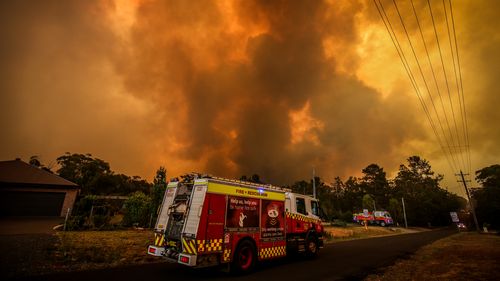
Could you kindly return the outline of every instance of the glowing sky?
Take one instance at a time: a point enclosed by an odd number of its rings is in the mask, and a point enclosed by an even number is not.
[[[380,164],[392,177],[408,156],[419,155],[429,160],[435,171],[444,175],[449,190],[462,194],[407,76],[373,1],[155,1],[151,0],[55,1],[2,1],[0,5],[0,130],[0,160],[21,157],[26,160],[32,155],[37,155],[48,165],[65,152],[90,153],[109,162],[113,170],[130,175],[138,175],[151,179],[159,165],[166,166],[170,176],[197,171],[228,177],[257,173],[267,182],[282,184],[309,177],[313,166],[318,174],[330,182],[335,176],[359,175],[362,168],[372,163]],[[496,84],[500,70],[500,7],[496,1],[452,1],[464,88],[471,148],[472,171],[500,161],[500,97]],[[440,65],[438,48],[432,41],[433,32],[426,1],[414,1],[436,71]],[[412,39],[418,40],[420,36],[408,1],[398,1]],[[447,46],[442,1],[432,0],[437,27],[441,34],[443,49]],[[392,1],[382,0],[391,20],[396,23],[398,19]],[[421,45],[416,48],[423,65],[428,61]],[[449,50],[443,58],[451,62]]]

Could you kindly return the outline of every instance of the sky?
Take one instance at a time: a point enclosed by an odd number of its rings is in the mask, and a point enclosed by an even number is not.
[[[452,0],[454,34],[449,1],[431,0],[432,19],[427,1],[414,0],[415,16],[410,1],[397,1],[404,29],[393,2],[388,0],[333,1],[157,1],[153,0],[57,1],[22,1],[0,1],[0,161],[38,155],[43,164],[55,167],[55,159],[65,153],[89,153],[110,163],[112,170],[152,180],[157,168],[164,165],[170,177],[193,171],[233,178],[257,173],[266,183],[285,184],[311,177],[312,169],[328,183],[336,177],[360,176],[362,169],[372,163],[379,164],[392,178],[409,156],[418,155],[428,160],[436,172],[445,176],[443,186],[460,195],[465,195],[453,174],[461,169],[468,173],[500,162],[500,98],[496,84],[500,70],[500,6],[496,1]],[[415,79],[414,87],[376,7],[383,7],[401,45]],[[405,35],[404,27],[414,47],[414,54]]]

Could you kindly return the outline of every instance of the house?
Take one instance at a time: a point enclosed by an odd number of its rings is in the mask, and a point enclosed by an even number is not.
[[[79,191],[78,185],[49,172],[29,164],[19,159],[9,161],[0,161],[0,216],[65,216],[69,209],[72,209]]]

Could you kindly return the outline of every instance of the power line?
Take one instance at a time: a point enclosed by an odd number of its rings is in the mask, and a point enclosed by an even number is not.
[[[441,63],[445,80],[451,109],[457,137],[458,146],[460,146],[460,143],[456,120],[455,116],[454,109],[449,86],[446,70],[444,62],[441,48],[439,38],[436,27],[434,17],[432,10],[432,7],[430,3],[430,0],[427,0],[428,5],[432,21],[434,31],[437,44],[439,52]],[[450,132],[450,137],[452,133],[451,130],[451,126],[448,124]],[[462,163],[463,166],[466,163]],[[452,140],[453,142],[453,137]]]
[[[386,13],[384,7],[380,1],[378,0],[378,5],[376,1],[377,0],[373,0],[375,5],[384,24],[387,30],[399,56],[412,85],[421,104],[428,120],[442,150],[448,163],[452,169],[454,169],[451,161],[450,160],[442,142],[428,108],[421,94],[415,78],[412,72],[408,62],[402,48]]]
[[[471,163],[470,142],[468,126],[465,102],[463,84],[462,76],[461,72],[460,59],[458,48],[456,33],[455,24],[452,5],[451,0],[449,0],[450,12],[451,17],[452,21],[452,26],[454,38],[456,53],[457,51],[457,63],[460,81],[461,97],[463,106],[463,110],[465,125],[466,147],[468,159],[469,171],[472,171]]]
[[[443,0],[444,14],[448,36],[456,88],[459,106],[459,116],[456,118],[455,108],[451,89],[444,57],[433,8],[429,0],[427,0],[427,3],[432,21],[432,26],[439,53],[440,60],[449,103],[445,109],[445,102],[441,94],[440,82],[438,82],[438,78],[431,59],[430,52],[425,39],[422,25],[413,0],[411,0],[411,7],[417,23],[420,35],[427,57],[427,61],[429,65],[441,106],[442,114],[437,110],[432,91],[430,90],[428,81],[418,57],[414,43],[413,43],[399,7],[395,0],[392,0],[396,12],[412,53],[421,78],[421,81],[418,81],[407,58],[386,10],[381,0],[374,0],[374,3],[390,37],[418,98],[422,106],[427,118],[447,161],[449,166],[454,172],[465,170],[471,171],[471,164],[470,143],[464,93],[462,76],[453,11],[451,0],[448,0],[449,4],[451,20],[451,30],[445,0]],[[428,94],[429,98],[426,103],[419,83],[422,82]],[[451,114],[454,127],[453,129],[447,114]],[[443,116],[446,123],[446,130],[442,120]],[[461,126],[460,128],[456,119],[459,118]],[[439,126],[442,137],[438,131],[437,126]],[[428,102],[432,103],[430,107],[426,104]],[[435,116],[436,122],[434,120],[433,116]],[[454,41],[454,49],[452,41]],[[451,113],[447,111],[451,109]]]
[[[466,146],[468,145],[466,141],[466,133],[464,116],[463,111],[464,113],[464,105],[462,102],[459,83],[458,78],[456,63],[452,42],[452,39],[450,31],[450,25],[448,19],[448,15],[445,0],[442,1],[446,24],[449,41],[450,50],[452,58],[453,63],[453,67],[456,85],[458,98],[460,109],[460,118],[462,125],[463,137],[465,152],[467,155],[467,150]],[[464,168],[469,168],[468,161],[466,165],[464,158],[463,160],[463,154],[465,153],[461,153],[462,160],[464,164]],[[458,52],[457,48],[455,51]],[[468,174],[470,173],[465,173]]]
[[[448,149],[450,152],[452,159],[455,164],[457,163],[454,152],[452,151],[451,146],[447,138],[446,138],[444,129],[438,113],[436,108],[427,82],[420,63],[416,54],[415,49],[410,38],[405,24],[403,20],[398,6],[395,0],[392,0],[395,7],[405,34],[411,49],[416,62],[423,81],[426,89],[428,93],[432,104],[437,116],[439,124],[442,130]],[[446,122],[450,131],[450,136],[452,137],[450,128],[446,113],[444,112]],[[451,138],[452,143],[454,146],[453,138]]]
[[[426,52],[427,60],[429,64],[436,88],[441,104],[442,109],[449,129],[449,125],[441,94],[438,84],[436,76],[433,65],[430,59],[430,55],[428,49],[427,44],[424,37],[419,18],[418,17],[414,4],[413,0],[411,0],[412,9],[419,29],[420,36],[421,38]],[[438,113],[436,108],[434,104],[432,96],[431,96],[429,92],[429,95],[432,102],[437,116],[438,116]],[[445,137],[445,133],[443,128],[441,127],[444,138]],[[450,155],[451,153],[451,148],[450,150]]]

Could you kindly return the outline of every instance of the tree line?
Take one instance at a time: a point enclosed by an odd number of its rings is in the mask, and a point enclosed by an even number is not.
[[[331,220],[338,219],[348,222],[352,220],[352,214],[366,209],[386,210],[391,213],[396,222],[403,224],[402,198],[404,198],[408,224],[416,226],[434,226],[447,225],[451,222],[449,212],[466,209],[466,200],[442,188],[441,184],[443,176],[435,173],[428,161],[418,156],[410,156],[405,163],[400,165],[396,176],[392,179],[388,179],[385,170],[377,164],[371,164],[362,170],[362,177],[348,177],[345,181],[338,177],[328,184],[319,176],[315,177],[316,193],[326,217]],[[123,206],[126,214],[124,220],[126,225],[138,224],[145,227],[151,223],[161,202],[167,183],[167,170],[163,167],[159,168],[152,183],[137,176],[132,177],[112,171],[108,162],[95,157],[90,154],[66,153],[57,158],[58,168],[56,172],[59,176],[76,183],[81,187],[81,198],[88,198],[78,203],[76,207],[82,209],[82,213],[88,213],[91,206],[99,203],[94,195],[125,195],[130,197]],[[476,179],[482,186],[472,190],[473,201],[480,223],[495,228],[500,228],[499,214],[500,210],[500,165],[493,165],[476,171]],[[293,192],[313,195],[312,179],[298,181],[288,186]],[[30,158],[30,164],[53,173],[51,167],[44,166],[36,155]],[[249,176],[243,175],[240,180],[263,183],[258,174]]]
[[[353,213],[360,212],[364,209],[373,210],[386,210],[390,212],[396,222],[403,224],[402,197],[404,199],[408,224],[416,226],[434,226],[447,225],[451,222],[449,212],[463,209],[465,205],[465,199],[447,191],[439,186],[444,176],[435,174],[428,161],[418,156],[412,156],[407,159],[407,164],[401,164],[395,179],[388,179],[386,173],[383,168],[376,164],[371,164],[362,170],[362,176],[358,178],[351,176],[344,181],[337,176],[332,183],[327,184],[319,177],[315,177],[316,192],[323,210],[328,218],[339,219],[351,222]],[[294,192],[308,194],[312,194],[312,180],[308,181],[301,180],[289,186]]]

